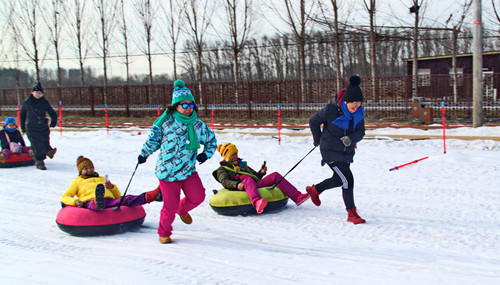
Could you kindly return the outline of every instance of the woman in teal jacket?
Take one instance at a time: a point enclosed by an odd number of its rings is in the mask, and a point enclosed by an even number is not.
[[[160,149],[155,171],[156,175],[159,180],[164,203],[162,207],[158,231],[160,243],[171,243],[172,225],[175,218],[175,213],[179,215],[184,223],[190,224],[193,220],[188,212],[203,202],[205,198],[205,189],[197,172],[195,166],[196,161],[203,163],[215,153],[217,143],[215,135],[206,124],[197,118],[197,107],[193,96],[182,80],[177,80],[174,84],[175,88],[172,97],[172,104],[155,122],[152,128],[148,139],[144,144],[138,159],[139,164],[144,163],[149,155]],[[199,155],[200,144],[204,145],[204,150]],[[182,188],[185,197],[180,200],[180,192]]]

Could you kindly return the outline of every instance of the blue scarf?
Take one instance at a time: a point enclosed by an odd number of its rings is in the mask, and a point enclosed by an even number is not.
[[[344,101],[342,101],[341,106],[342,112],[343,110],[343,115],[335,119],[332,123],[345,130],[349,129],[349,124],[351,120],[354,120],[353,129],[353,130],[356,128],[357,124],[363,120],[364,116],[364,107],[360,107],[353,113],[350,112],[347,106]]]
[[[13,133],[17,131],[17,127],[13,129],[11,129],[6,126],[4,126],[4,130],[10,133]]]

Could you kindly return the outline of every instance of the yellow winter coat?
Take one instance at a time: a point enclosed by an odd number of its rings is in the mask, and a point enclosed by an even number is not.
[[[82,176],[78,176],[78,177],[74,179],[66,190],[61,197],[60,201],[66,205],[74,206],[76,205],[76,201],[80,201],[84,202],[92,200],[95,198],[95,190],[97,185],[101,184],[105,185],[105,178],[100,176],[96,177],[82,178]],[[105,189],[104,198],[118,199],[122,196],[117,186],[113,184],[113,189]],[[73,198],[76,196],[78,198]]]

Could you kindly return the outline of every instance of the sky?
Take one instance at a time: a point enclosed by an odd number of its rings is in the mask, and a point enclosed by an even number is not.
[[[205,202],[190,212],[194,222],[188,226],[176,218],[173,224],[173,244],[159,244],[157,230],[161,207],[160,201],[145,205],[146,218],[139,230],[111,236],[75,237],[60,230],[54,221],[60,208],[59,198],[77,174],[75,162],[78,155],[89,157],[101,175],[108,174],[111,181],[124,191],[132,175],[138,154],[148,134],[147,129],[132,127],[120,130],[95,129],[91,131],[64,130],[61,137],[58,127],[51,132],[51,144],[59,149],[53,160],[46,159],[47,171],[36,170],[34,166],[14,168],[0,168],[0,215],[0,280],[6,284],[142,284],[417,284],[497,284],[500,279],[500,226],[499,195],[500,127],[461,128],[447,129],[447,153],[443,154],[442,138],[412,140],[400,138],[404,135],[439,135],[443,130],[389,129],[369,129],[365,138],[358,145],[352,168],[355,179],[355,200],[360,216],[367,220],[365,224],[355,225],[346,221],[347,216],[339,189],[330,189],[320,195],[322,204],[319,208],[309,201],[297,207],[292,201],[276,212],[245,216],[222,216],[213,211],[208,203],[214,189],[223,188],[212,178],[212,171],[217,168],[221,158],[218,153],[202,165],[196,166],[206,190]],[[257,168],[266,159],[269,173],[275,171],[285,174],[312,148],[312,139],[307,130],[302,131],[286,130],[279,145],[275,137],[276,129],[218,129],[216,135],[219,144],[230,142],[238,147],[240,156]],[[320,153],[316,149],[285,177],[300,191],[333,175],[330,169],[320,166]],[[154,189],[158,183],[154,171],[157,152],[136,170],[127,194],[135,194]],[[430,158],[394,171],[388,169],[426,156]],[[472,136],[472,141],[452,138],[457,136]],[[269,135],[250,135],[247,131],[258,133],[269,132]]]

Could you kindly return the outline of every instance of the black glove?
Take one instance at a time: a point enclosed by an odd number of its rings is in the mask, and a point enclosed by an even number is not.
[[[317,142],[313,142],[313,144],[315,147],[319,146],[319,143]]]
[[[348,136],[344,136],[341,138],[340,139],[345,146],[348,147],[351,145],[351,141],[349,137]]]
[[[143,155],[139,155],[138,158],[138,163],[141,164],[145,163],[147,159],[148,158],[141,156]]]
[[[55,127],[57,123],[56,121],[52,121],[50,125],[51,128]]]
[[[200,164],[204,163],[208,158],[206,154],[204,153],[200,153],[202,154],[197,155],[197,160],[199,163]]]

